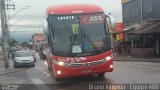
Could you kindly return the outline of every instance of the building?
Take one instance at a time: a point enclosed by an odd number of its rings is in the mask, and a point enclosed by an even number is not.
[[[35,51],[36,49],[37,51],[39,47],[42,43],[43,39],[43,34],[41,33],[36,33],[32,35],[33,43]]]
[[[125,25],[125,27],[130,27],[134,28],[132,31],[128,32],[126,38],[129,43],[131,48],[130,47],[130,52],[131,56],[138,56],[149,57],[160,56],[160,9],[159,11],[160,5],[159,7],[160,0],[122,0],[122,1],[123,21]]]
[[[160,19],[160,10],[159,12],[160,4],[159,6],[160,0],[122,0],[122,5],[123,23],[126,25],[124,26],[129,26],[133,25],[146,21],[151,20],[155,20]]]

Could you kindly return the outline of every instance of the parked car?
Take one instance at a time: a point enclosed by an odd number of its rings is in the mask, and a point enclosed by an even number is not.
[[[14,66],[15,68],[19,66],[35,66],[34,56],[33,58],[32,53],[33,52],[27,51],[16,51],[15,54],[15,56],[13,60],[14,60]]]
[[[22,49],[13,47],[11,50],[11,55],[13,60],[15,56],[15,52],[17,51],[20,51]]]

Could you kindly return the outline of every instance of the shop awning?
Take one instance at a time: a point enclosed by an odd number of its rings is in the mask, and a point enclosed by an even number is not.
[[[148,33],[160,33],[160,20],[150,20],[152,21],[148,21],[144,24],[139,27],[138,27],[133,30],[127,33],[139,34]]]

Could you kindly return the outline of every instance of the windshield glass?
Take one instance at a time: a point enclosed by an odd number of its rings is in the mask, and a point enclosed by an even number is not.
[[[90,55],[99,53],[110,49],[110,44],[108,30],[106,29],[105,22],[105,16],[102,14],[89,14],[91,15],[86,15],[62,16],[50,16],[49,19],[49,29],[51,30],[53,38],[51,39],[53,48],[52,46],[53,51],[55,54],[79,56]]]
[[[32,56],[31,52],[16,52],[15,56],[18,57],[25,57]]]
[[[98,50],[109,49],[110,46],[109,41],[108,35],[110,35],[107,32],[105,25],[105,16],[102,14],[97,14],[93,15],[86,15],[80,16],[80,24],[81,24],[84,37],[84,45],[83,43],[85,52],[92,52],[96,50],[96,51]]]

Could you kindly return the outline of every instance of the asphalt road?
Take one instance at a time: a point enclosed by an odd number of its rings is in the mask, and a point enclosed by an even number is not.
[[[71,78],[65,79],[61,81],[56,81],[54,80],[52,75],[49,70],[48,70],[46,61],[38,59],[36,63],[35,67],[30,68],[23,71],[12,73],[8,74],[0,75],[0,83],[1,85],[0,90],[7,90],[4,88],[16,88],[15,90],[40,90],[77,90],[93,90],[91,89],[98,90],[95,88],[102,88],[103,90],[103,87],[97,87],[93,85],[105,85],[112,84],[110,85],[117,84],[160,84],[160,63],[144,62],[135,62],[115,61],[114,64],[114,71],[112,72],[106,73],[104,77],[99,78],[93,75],[94,76],[90,76]],[[157,88],[157,90],[159,90],[160,89],[158,85]]]

